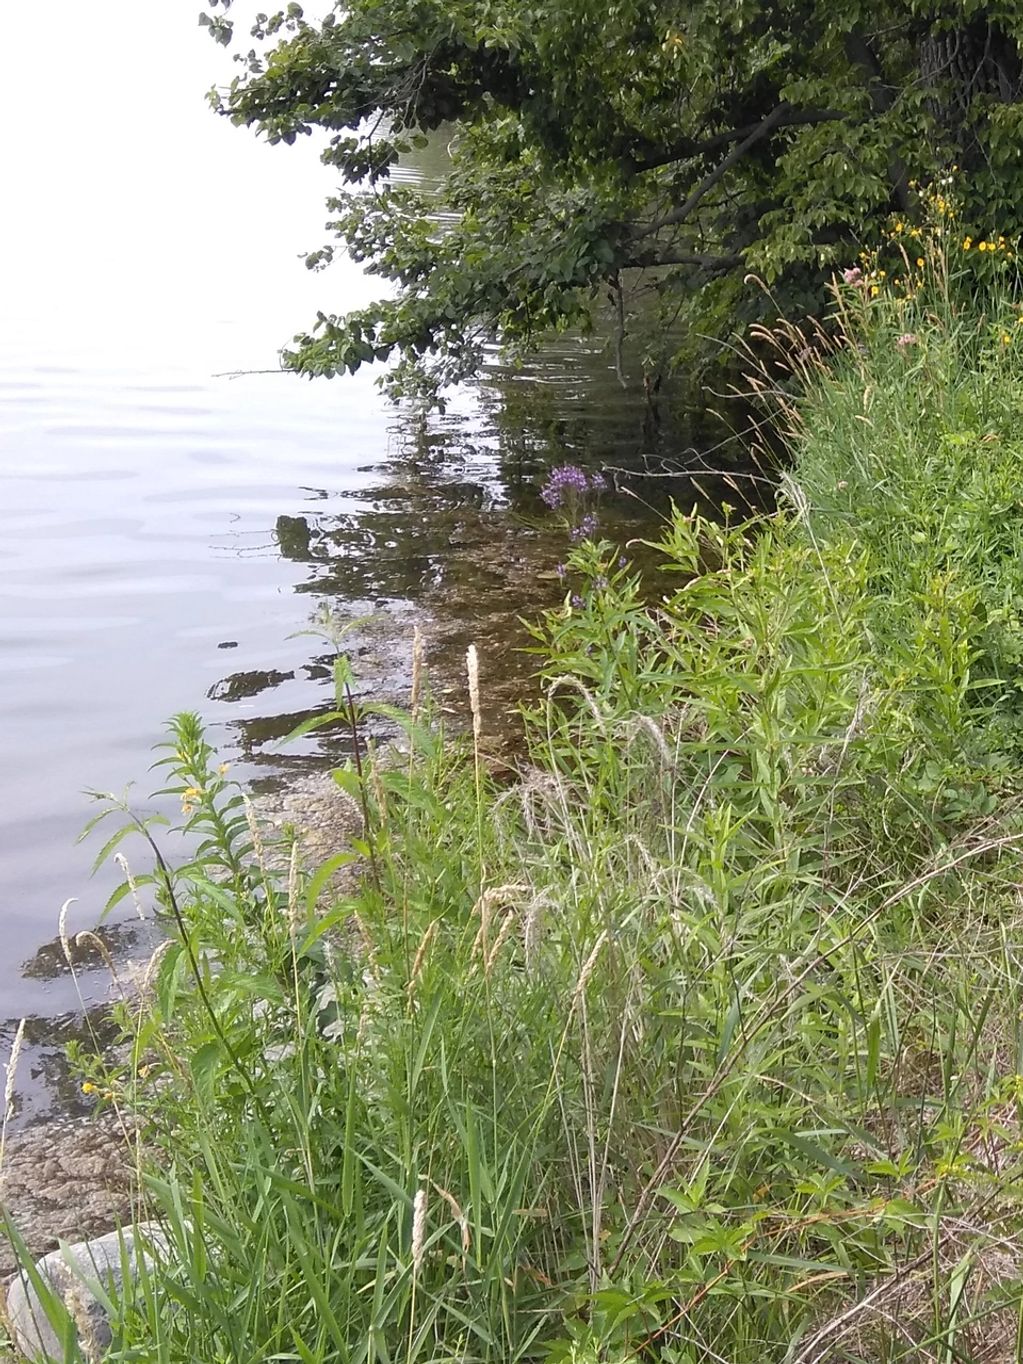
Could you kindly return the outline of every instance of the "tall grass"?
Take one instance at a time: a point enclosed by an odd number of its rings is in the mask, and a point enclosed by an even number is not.
[[[164,759],[198,852],[181,868],[158,859],[151,877],[174,936],[141,1003],[121,1015],[134,1044],[131,1065],[93,1077],[148,1124],[148,1214],[162,1221],[171,1253],[119,1307],[113,1359],[170,1361],[670,1361],[674,1363],[1015,1360],[1020,1352],[1023,997],[1018,693],[1021,431],[1014,345],[944,288],[908,301],[848,289],[838,295],[844,344],[789,331],[765,340],[759,384],[793,425],[796,459],[776,516],[729,528],[677,514],[660,547],[678,586],[651,604],[610,546],[582,545],[571,561],[583,602],[550,614],[536,629],[546,698],[526,719],[529,762],[510,788],[488,778],[480,723],[470,739],[449,739],[433,721],[420,672],[401,765],[367,753],[336,778],[365,809],[365,836],[338,858],[373,857],[359,894],[338,898],[327,866],[276,870],[192,716],[175,719]],[[802,366],[799,387],[774,382],[771,345]],[[487,687],[487,659],[470,671],[477,693]]]

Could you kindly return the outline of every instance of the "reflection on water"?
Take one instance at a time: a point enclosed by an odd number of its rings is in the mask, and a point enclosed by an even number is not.
[[[458,710],[467,644],[479,646],[489,728],[500,735],[529,686],[532,664],[522,620],[559,601],[565,590],[553,568],[566,555],[566,530],[537,497],[548,469],[568,460],[608,472],[611,487],[600,503],[601,533],[621,543],[650,534],[671,501],[732,500],[757,487],[741,468],[711,475],[697,450],[716,447],[725,430],[705,414],[653,412],[643,393],[622,392],[600,350],[566,342],[527,370],[493,370],[481,388],[458,393],[442,416],[392,410],[364,383],[311,389],[288,378],[180,385],[92,374],[46,374],[47,423],[27,419],[36,390],[14,382],[0,484],[6,492],[6,571],[0,586],[0,705],[10,721],[8,756],[19,778],[0,819],[6,895],[0,914],[11,952],[0,974],[5,1016],[60,1016],[81,1007],[69,977],[50,970],[56,907],[72,892],[83,896],[73,913],[75,931],[94,925],[111,883],[105,874],[88,882],[88,857],[72,843],[89,810],[74,794],[86,786],[120,789],[127,778],[140,778],[164,717],[180,708],[199,709],[240,779],[261,782],[346,755],[346,726],[319,729],[285,748],[280,743],[305,717],[332,709],[332,647],[309,626],[325,611],[352,626],[343,643],[355,666],[357,695],[401,703],[408,692],[412,626],[426,632],[434,688]],[[100,1003],[110,991],[105,969],[82,963],[84,1002]],[[40,1083],[55,1064],[45,1047],[30,1062]],[[369,733],[386,736],[385,722],[373,719]]]
[[[398,423],[390,456],[368,479],[351,510],[339,510],[326,489],[308,489],[313,504],[303,515],[278,515],[273,532],[278,553],[304,571],[294,590],[309,597],[311,618],[325,607],[354,626],[345,644],[357,671],[357,692],[401,702],[408,683],[410,626],[417,619],[428,634],[434,683],[444,692],[459,692],[466,647],[475,641],[481,652],[492,731],[505,732],[530,683],[533,668],[522,621],[560,603],[566,589],[554,570],[567,551],[566,529],[537,496],[548,470],[568,460],[605,473],[611,488],[599,505],[600,534],[621,544],[653,534],[673,502],[710,511],[726,502],[744,511],[764,503],[764,477],[713,413],[674,412],[666,400],[655,410],[643,395],[621,391],[602,351],[577,345],[547,354],[527,372],[493,369],[481,390],[461,395],[464,408],[429,417],[408,415]],[[331,709],[329,690],[312,706],[308,683],[323,685],[330,680],[330,653],[321,651],[296,672],[233,672],[209,694],[222,701],[263,695],[260,714],[228,721],[233,736],[249,762],[279,765],[284,757],[269,747],[308,713]],[[344,726],[318,731],[291,755],[294,761],[335,758],[346,749]],[[281,690],[290,699],[301,693],[307,700],[276,712],[272,693]]]

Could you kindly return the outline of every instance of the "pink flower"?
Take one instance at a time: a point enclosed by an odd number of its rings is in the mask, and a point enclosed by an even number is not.
[[[908,333],[904,333],[897,338],[895,344],[899,349],[904,350],[909,347],[918,344],[918,338],[916,334]]]
[[[851,285],[859,283],[862,278],[862,269],[856,265],[843,270],[842,277],[845,283]]]

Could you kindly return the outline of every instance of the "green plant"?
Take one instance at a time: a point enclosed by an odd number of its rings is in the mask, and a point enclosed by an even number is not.
[[[163,760],[192,848],[178,867],[156,846],[152,878],[173,934],[138,1004],[121,1012],[132,1055],[124,1074],[89,1072],[145,1121],[149,1205],[174,1251],[119,1310],[114,1360],[541,1360],[612,1364],[653,1357],[678,1364],[1015,1359],[1023,1333],[1023,968],[1023,828],[1018,763],[1019,537],[1016,355],[999,337],[1014,300],[998,294],[983,321],[936,263],[933,292],[918,299],[853,280],[835,295],[843,342],[793,326],[761,338],[762,354],[782,349],[794,379],[769,390],[791,428],[796,459],[774,516],[727,527],[676,512],[658,547],[669,589],[652,602],[611,545],[584,541],[569,558],[576,592],[534,627],[544,698],[525,716],[528,760],[510,789],[487,776],[478,659],[469,653],[472,738],[446,735],[431,708],[419,663],[401,760],[366,751],[344,660],[338,661],[338,707],[356,752],[336,778],[364,812],[362,836],[321,868],[304,868],[296,842],[275,851],[216,761],[194,716],[176,717]],[[331,872],[358,855],[367,872],[356,890],[335,888]]]

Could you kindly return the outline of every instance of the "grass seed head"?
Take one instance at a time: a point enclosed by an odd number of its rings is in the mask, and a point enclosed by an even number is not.
[[[482,722],[480,688],[479,661],[476,645],[472,643],[467,650],[466,660],[470,706],[472,715],[474,742],[478,745],[482,732]]]
[[[107,946],[99,936],[90,930],[85,930],[75,935],[74,943],[76,947],[83,948],[92,945],[103,960],[117,989],[123,997],[124,991],[111,954]]]
[[[490,974],[501,948],[509,935],[516,922],[516,912],[513,908],[508,910],[502,923],[492,947],[484,962],[484,969],[486,976]]]
[[[433,920],[426,930],[420,942],[414,961],[407,989],[410,997],[417,984],[430,947],[436,935],[438,924],[438,920]]]
[[[258,818],[251,800],[248,795],[243,794],[242,798],[253,847],[253,851],[262,874],[266,876],[266,859],[265,846]]]
[[[417,623],[414,628],[412,651],[412,675],[410,705],[411,710],[414,716],[418,709],[422,694],[422,690],[425,673],[425,640],[420,628]]]
[[[142,975],[140,990],[141,994],[145,996],[158,969],[162,959],[174,944],[172,939],[168,938],[157,946],[149,960]]]
[[[471,1236],[468,1221],[461,1207],[455,1198],[450,1192],[431,1180],[431,1184],[436,1193],[447,1203],[451,1210],[454,1218],[459,1227],[460,1232],[463,1255],[468,1254],[471,1247]]]
[[[532,975],[535,971],[540,945],[543,911],[545,907],[545,901],[541,896],[537,896],[532,903],[523,923],[523,949],[527,974]]]
[[[427,1194],[425,1188],[420,1188],[416,1194],[413,1207],[412,1244],[411,1250],[413,1275],[417,1277],[421,1271],[425,1252],[427,1203]]]
[[[58,919],[58,934],[62,950],[68,965],[73,971],[74,967],[71,951],[71,946],[67,931],[67,923],[68,913],[71,905],[76,902],[77,897],[69,897],[61,906]]]
[[[25,1033],[26,1020],[22,1017],[16,1030],[9,1059],[6,1068],[6,1075],[2,1110],[0,1110],[0,1179],[3,1175],[4,1158],[6,1143],[7,1128],[13,1114],[16,1073]],[[2,1204],[0,1204],[0,1215],[3,1211]]]
[[[22,1017],[16,1030],[9,1059],[6,1068],[6,1075],[4,1093],[3,1116],[6,1121],[12,1113],[17,1069],[25,1034],[26,1020]]]
[[[292,843],[289,861],[287,898],[287,919],[289,936],[294,946],[303,925],[303,919],[298,891],[299,881],[299,865],[300,851],[299,842],[296,837]]]
[[[138,919],[145,921],[146,915],[139,893],[137,884],[126,857],[119,851],[114,854],[114,859],[120,868],[129,887]]]
[[[608,938],[608,931],[604,930],[599,936],[595,944],[581,970],[573,995],[573,1003],[578,1002],[584,994],[587,984],[596,966],[600,953]]]

